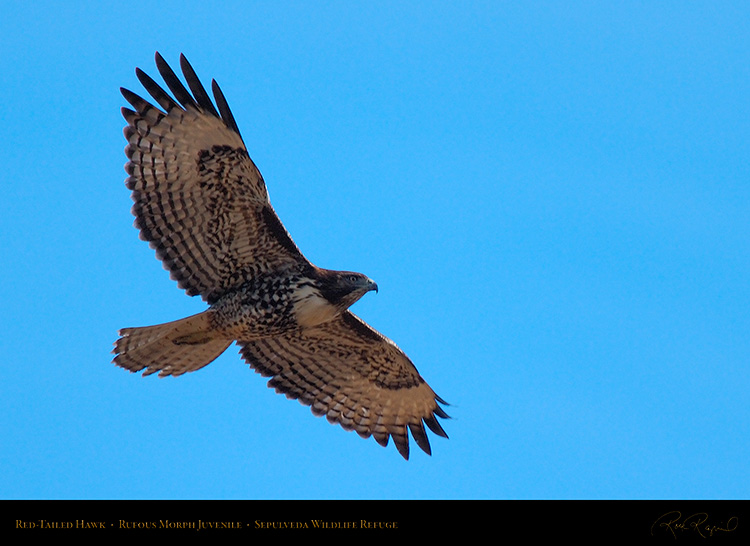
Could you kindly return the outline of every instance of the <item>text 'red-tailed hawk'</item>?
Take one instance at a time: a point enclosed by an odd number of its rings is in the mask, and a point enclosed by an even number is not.
[[[156,64],[174,99],[140,69],[135,69],[138,79],[162,109],[156,107],[127,89],[120,90],[135,110],[121,109],[126,121],[127,187],[132,190],[133,214],[142,239],[148,241],[180,287],[192,296],[199,295],[210,305],[206,311],[184,319],[155,326],[122,329],[114,350],[116,364],[133,372],[175,376],[207,366],[237,340],[242,357],[278,391],[311,407],[312,412],[385,446],[391,436],[400,454],[409,459],[408,431],[427,454],[431,452],[424,424],[439,436],[448,437],[435,417],[448,417],[437,403],[446,404],[425,382],[411,361],[397,346],[347,309],[377,284],[361,273],[320,269],[305,258],[290,237],[272,208],[263,178],[249,156],[230,109],[215,80],[211,83],[216,107],[183,55],[179,60],[189,91],[157,52]]]

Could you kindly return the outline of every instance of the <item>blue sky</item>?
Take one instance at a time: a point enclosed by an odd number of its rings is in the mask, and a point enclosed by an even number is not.
[[[747,498],[750,490],[750,314],[750,33],[750,7],[744,2],[223,2],[220,7],[200,2],[135,3],[15,3],[5,6],[0,31],[3,130],[0,139],[5,194],[0,226],[4,304],[0,342],[0,497],[32,499],[594,499]],[[313,416],[308,408],[274,393],[240,358],[234,346],[208,368],[179,378],[143,378],[112,366],[110,351],[119,328],[164,322],[199,312],[205,304],[179,290],[133,227],[125,184],[120,85],[141,93],[134,67],[156,76],[153,57],[158,49],[173,66],[183,51],[205,83],[218,79],[283,222],[307,257],[321,267],[361,271],[377,281],[381,291],[366,296],[352,310],[402,346],[437,393],[451,403],[446,440],[432,436],[431,458],[413,448],[410,461]]]

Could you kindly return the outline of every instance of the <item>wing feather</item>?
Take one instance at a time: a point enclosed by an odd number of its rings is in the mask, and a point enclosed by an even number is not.
[[[227,126],[239,135],[240,132],[234,117],[228,105],[226,98],[215,80],[212,80],[212,89],[221,117],[225,122]]]
[[[168,112],[174,109],[182,109],[180,105],[160,86],[149,76],[139,68],[136,68],[136,75],[138,79],[144,87],[166,112]]]
[[[208,94],[196,74],[194,70],[184,55],[180,54],[180,64],[187,83],[200,108],[216,117],[220,117],[213,104]]]
[[[181,82],[179,78],[161,55],[157,52],[155,55],[155,61],[160,74],[175,97],[184,108],[191,107],[198,110],[199,106],[190,93]]]
[[[180,287],[190,295],[199,295],[210,303],[248,279],[266,271],[309,264],[292,240],[270,204],[264,180],[248,154],[225,98],[214,81],[213,90],[220,111],[217,111],[188,61],[181,55],[181,66],[192,95],[158,52],[155,64],[174,98],[144,72],[137,69],[137,77],[159,107],[124,88],[121,93],[134,109],[123,108],[122,113],[128,124],[124,132],[128,142],[127,187],[132,190],[133,214],[142,239],[148,241]]]
[[[447,437],[435,417],[448,418],[439,404],[446,403],[431,390],[409,358],[392,342],[347,310],[339,318],[312,328],[254,341],[238,341],[243,358],[260,374],[271,378],[268,384],[279,392],[310,406],[315,415],[325,415],[330,422],[341,425],[345,430],[354,430],[362,437],[373,436],[379,444],[385,446],[391,437],[402,456],[409,459],[409,432],[421,449],[430,455],[431,450],[424,424],[436,435]]]

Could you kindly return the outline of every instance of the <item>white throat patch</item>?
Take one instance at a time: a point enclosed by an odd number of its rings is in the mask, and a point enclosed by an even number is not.
[[[297,322],[301,327],[313,327],[335,318],[340,311],[327,300],[323,298],[318,290],[310,286],[304,286],[296,291],[294,295],[294,310]]]

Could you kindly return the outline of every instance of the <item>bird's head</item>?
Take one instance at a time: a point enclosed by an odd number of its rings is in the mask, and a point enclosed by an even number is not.
[[[377,292],[378,288],[377,284],[365,275],[359,273],[347,271],[325,271],[321,278],[321,285],[320,289],[321,293],[329,302],[343,310],[348,308],[368,292],[373,290]]]

